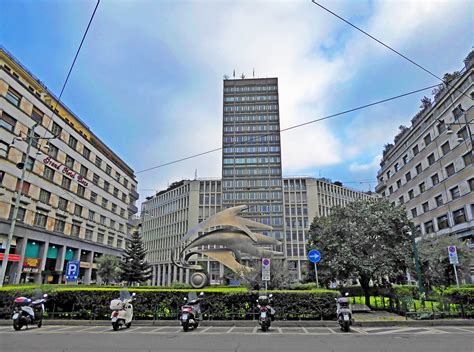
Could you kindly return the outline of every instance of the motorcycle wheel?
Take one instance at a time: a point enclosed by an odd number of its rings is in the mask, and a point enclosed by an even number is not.
[[[130,328],[132,324],[131,322],[130,322],[126,324],[126,328]]]
[[[262,324],[261,328],[263,332],[266,332],[268,330],[268,326],[266,324]]]
[[[21,329],[23,325],[20,319],[17,319],[13,321],[13,326],[14,330],[18,331],[21,330]]]
[[[343,326],[343,331],[345,332],[349,332],[350,330],[350,326],[349,322],[345,322]]]
[[[121,325],[117,322],[113,322],[112,325],[114,331],[118,331],[120,326]]]
[[[199,325],[199,324],[197,321],[194,325],[194,329],[197,329]]]
[[[189,329],[189,325],[190,324],[186,323],[182,325],[184,333],[185,331],[186,333]]]
[[[41,328],[42,324],[42,319],[40,319],[37,323],[37,327],[40,328]]]

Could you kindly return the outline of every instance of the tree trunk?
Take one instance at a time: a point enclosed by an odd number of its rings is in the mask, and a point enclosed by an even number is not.
[[[361,287],[363,291],[365,299],[365,302],[368,307],[371,308],[370,301],[370,295],[369,288],[370,290],[369,284],[370,278],[366,277],[361,277],[360,281]]]

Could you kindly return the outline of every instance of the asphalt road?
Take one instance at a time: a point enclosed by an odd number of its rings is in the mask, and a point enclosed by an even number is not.
[[[9,326],[0,326],[0,352],[18,352],[49,351],[53,352],[70,351],[91,352],[126,351],[143,352],[154,351],[187,352],[191,351],[228,352],[276,351],[281,352],[314,351],[334,351],[393,352],[398,351],[461,352],[474,352],[474,326],[426,327],[383,327],[353,328],[350,333],[344,333],[336,329],[324,327],[285,327],[279,327],[275,324],[268,333],[261,332],[257,327],[202,327],[194,331],[184,332],[177,326],[155,327],[134,327],[115,332],[110,327],[100,326],[48,326],[26,329],[16,332]]]

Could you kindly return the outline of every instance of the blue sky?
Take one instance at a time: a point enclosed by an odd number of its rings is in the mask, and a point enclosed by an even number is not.
[[[222,110],[222,76],[233,73],[251,75],[254,67],[257,77],[279,77],[281,124],[282,128],[378,100],[439,83],[435,79],[307,1],[202,1],[102,0],[62,100],[106,143],[136,171],[221,146]],[[374,182],[383,145],[393,140],[399,125],[408,124],[419,108],[420,100],[426,92],[284,133],[282,139],[284,175],[320,176],[347,182],[347,186],[364,190],[373,189],[375,183],[359,183],[368,180]],[[439,75],[459,69],[473,44],[474,4],[469,0],[377,1],[336,1],[320,0],[323,4]],[[0,43],[58,95],[96,1],[3,0],[0,15]],[[221,154],[212,154],[137,175],[141,199],[177,180],[193,177],[197,168],[199,177],[221,177]]]

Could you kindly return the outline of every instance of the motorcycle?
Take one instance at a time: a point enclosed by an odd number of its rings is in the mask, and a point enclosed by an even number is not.
[[[13,322],[13,328],[18,331],[25,325],[28,327],[29,324],[36,324],[39,329],[42,325],[42,323],[44,312],[44,303],[47,297],[47,294],[42,295],[42,297],[40,292],[39,294],[36,294],[36,299],[29,298],[25,297],[19,297],[15,298],[14,303],[13,312],[11,317]]]
[[[181,307],[179,320],[180,320],[183,331],[188,331],[191,326],[195,329],[199,326],[199,321],[201,320],[201,316],[200,301],[204,298],[204,294],[202,291],[197,298],[195,292],[189,293],[189,298],[184,298],[186,303]]]
[[[344,297],[340,297],[336,299],[337,305],[337,309],[336,311],[338,322],[342,331],[347,332],[349,332],[353,321],[352,316],[352,310],[349,299],[348,294],[347,292]]]
[[[269,305],[273,296],[272,294],[271,294],[267,296],[265,295],[259,296],[257,300],[258,305],[257,306],[259,309],[259,324],[261,327],[262,331],[266,331],[269,330],[272,321],[274,320],[275,310]]]
[[[130,328],[132,323],[133,315],[133,306],[131,302],[135,299],[135,293],[130,294],[127,290],[121,290],[120,293],[120,298],[112,300],[110,304],[110,309],[112,310],[111,319],[112,326],[114,331],[118,331],[121,326],[125,326],[126,328]]]

